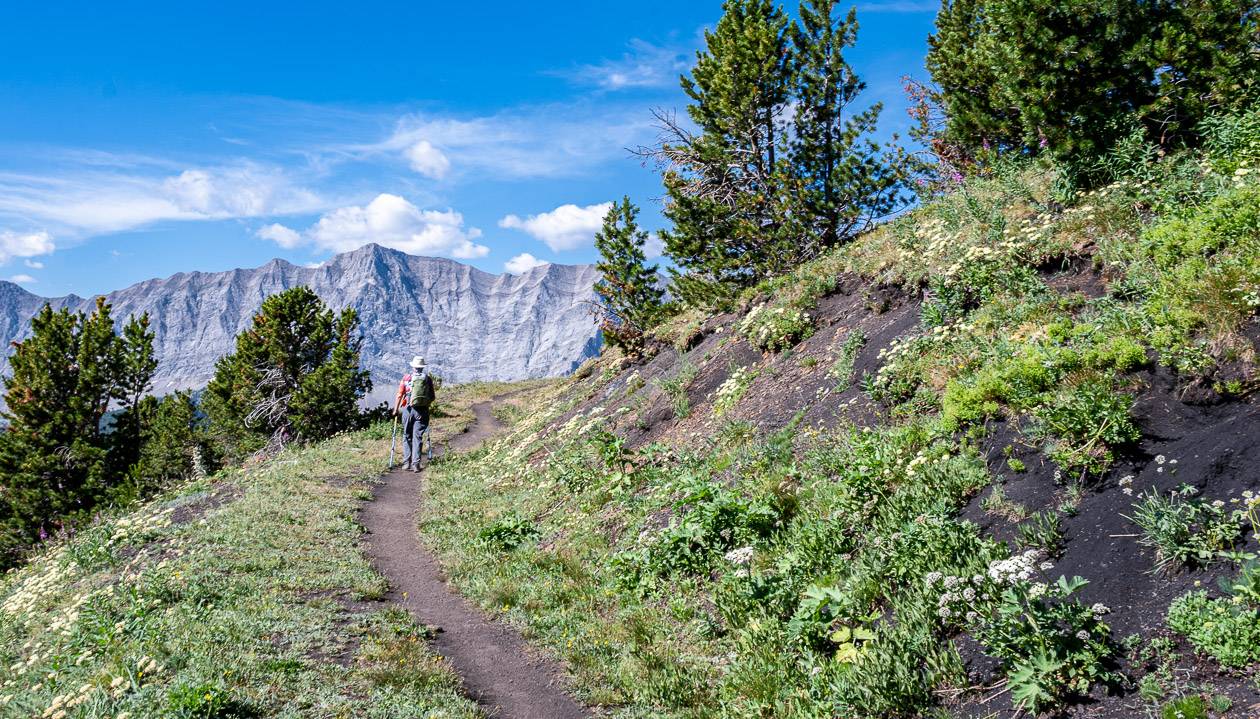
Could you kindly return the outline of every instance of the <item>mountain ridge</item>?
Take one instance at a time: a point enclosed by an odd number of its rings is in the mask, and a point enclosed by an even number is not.
[[[375,387],[370,401],[389,399],[394,381],[414,353],[428,357],[434,370],[449,381],[510,380],[563,375],[597,352],[601,344],[595,323],[587,310],[597,273],[592,265],[544,264],[519,275],[493,274],[451,259],[411,255],[373,243],[333,257],[317,266],[305,267],[277,258],[254,268],[239,268],[218,272],[188,271],[145,280],[103,295],[42,297],[8,281],[0,281],[0,340],[8,344],[29,337],[31,317],[47,302],[54,308],[89,312],[98,296],[109,300],[117,322],[148,311],[156,335],[155,348],[159,361],[153,392],[160,394],[205,386],[212,375],[215,361],[232,350],[234,337],[248,326],[265,296],[299,285],[307,285],[335,310],[353,306],[359,313],[363,338],[362,365],[371,372]],[[0,374],[8,374],[10,349],[0,359]]]

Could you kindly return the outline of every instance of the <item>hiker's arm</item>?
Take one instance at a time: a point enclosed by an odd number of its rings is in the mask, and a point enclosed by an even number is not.
[[[396,397],[394,405],[393,412],[395,415],[399,413],[403,398],[404,392],[404,388],[400,383]]]

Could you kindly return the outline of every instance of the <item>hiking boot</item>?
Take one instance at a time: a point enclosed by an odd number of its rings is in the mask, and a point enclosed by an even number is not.
[[[420,473],[422,468],[421,469],[421,465],[417,464],[416,464],[409,470],[415,473]]]
[[[412,465],[410,464],[404,464],[401,469],[401,471],[412,471]]]

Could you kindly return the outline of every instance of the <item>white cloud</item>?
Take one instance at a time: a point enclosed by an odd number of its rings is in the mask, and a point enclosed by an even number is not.
[[[5,263],[14,258],[27,258],[50,254],[54,252],[56,248],[49,233],[44,231],[25,233],[17,233],[10,231],[1,231],[0,236],[0,264]]]
[[[37,270],[44,269],[44,264],[41,262],[28,259],[23,261],[26,267]]]
[[[450,169],[450,161],[443,152],[426,140],[420,140],[405,150],[404,154],[409,161],[412,169],[424,176],[433,179],[440,180],[447,176]]]
[[[28,284],[35,283],[37,280],[33,277],[27,274],[18,274],[8,278],[8,281],[18,284]]]
[[[262,239],[271,240],[283,248],[290,249],[296,248],[302,244],[303,239],[299,233],[292,229],[278,223],[274,223],[265,226],[256,231],[256,235]]]
[[[602,224],[604,217],[612,206],[611,201],[584,207],[579,207],[573,204],[566,204],[558,207],[554,210],[522,219],[515,215],[508,215],[501,219],[498,224],[502,228],[522,230],[542,242],[556,252],[576,249],[590,243]]]
[[[647,259],[654,259],[663,256],[665,249],[665,242],[655,233],[651,233],[644,245],[643,250]]]
[[[187,169],[174,174],[145,174],[147,167],[125,167],[102,170],[86,164],[54,174],[38,175],[0,172],[0,216],[10,216],[57,227],[59,235],[80,236],[132,229],[160,221],[231,219],[312,212],[327,208],[331,204],[313,191],[295,184],[284,169],[248,162],[216,167]]]
[[[505,263],[504,267],[507,272],[513,274],[524,274],[535,268],[549,264],[548,262],[541,260],[528,253],[523,253],[513,257]]]
[[[640,103],[613,104],[584,102],[514,108],[489,116],[460,118],[431,115],[407,115],[398,120],[391,135],[377,143],[329,147],[329,154],[368,162],[376,156],[402,154],[416,166],[413,151],[426,144],[447,161],[442,178],[467,176],[496,179],[524,179],[580,176],[605,163],[626,159],[626,148],[653,142],[659,131]],[[426,149],[418,151],[421,158],[434,163],[429,169],[441,169],[441,162]]]
[[[619,59],[607,60],[598,64],[581,66],[571,72],[561,73],[579,84],[590,85],[612,91],[635,88],[677,87],[680,75],[690,68],[689,52],[681,48],[657,46],[645,41],[635,39],[630,44],[630,50]]]
[[[473,259],[483,257],[489,253],[489,247],[472,242],[482,234],[477,228],[465,228],[462,215],[454,210],[441,211],[421,210],[401,196],[382,193],[365,206],[345,206],[324,214],[317,222],[301,234],[281,225],[271,225],[260,230],[258,234],[287,248],[308,244],[320,249],[341,253],[372,243],[413,254],[450,256],[459,259]]]

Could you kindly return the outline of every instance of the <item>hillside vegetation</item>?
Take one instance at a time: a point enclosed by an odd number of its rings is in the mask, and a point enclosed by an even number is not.
[[[613,351],[583,367],[573,379],[516,396],[502,415],[515,420],[512,432],[473,454],[443,461],[430,479],[421,533],[437,547],[458,587],[566,660],[583,699],[623,717],[835,717],[1008,716],[1063,712],[1079,716],[1254,717],[1260,697],[1260,572],[1254,562],[1260,525],[1260,406],[1256,405],[1260,291],[1260,116],[1254,112],[1213,125],[1203,151],[1170,155],[1112,153],[1112,183],[1068,196],[1049,163],[1009,162],[788,274],[744,291],[730,312],[687,311],[653,330],[654,348],[633,359]]]
[[[459,679],[427,646],[428,632],[404,610],[383,601],[389,587],[364,557],[357,511],[385,465],[389,449],[389,427],[379,426],[304,448],[293,447],[264,462],[183,484],[132,510],[101,518],[37,553],[28,564],[0,576],[0,717],[90,718],[365,717],[477,717],[483,714],[460,693]],[[501,389],[496,385],[472,385],[447,398],[435,412],[438,439],[461,431],[471,420],[470,401]]]

